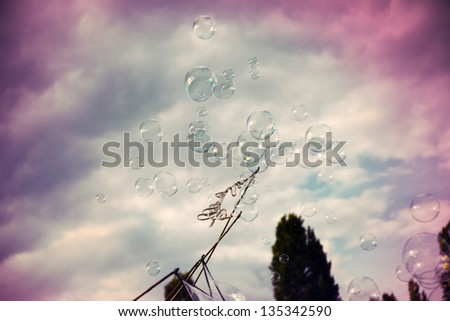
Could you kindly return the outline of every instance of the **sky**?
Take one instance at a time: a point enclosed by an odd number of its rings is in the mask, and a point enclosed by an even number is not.
[[[317,200],[318,214],[305,218],[305,225],[311,226],[323,245],[343,300],[347,299],[347,286],[358,275],[373,278],[381,292],[394,292],[399,299],[408,300],[407,284],[397,279],[396,271],[405,241],[420,231],[437,233],[450,220],[450,131],[448,111],[450,98],[450,7],[447,1],[209,1],[79,0],[69,1],[2,1],[0,11],[0,300],[131,300],[175,267],[186,272],[215,241],[225,223],[197,221],[197,214],[209,204],[208,197],[234,183],[246,168],[176,166],[171,156],[164,169],[146,165],[137,171],[121,165],[110,169],[100,165],[109,158],[101,153],[104,143],[114,141],[123,144],[125,132],[134,141],[140,141],[139,125],[148,119],[156,119],[162,127],[163,142],[172,142],[176,134],[185,139],[190,122],[200,118],[195,111],[202,105],[209,111],[203,119],[213,140],[232,143],[245,128],[247,118],[253,111],[268,110],[273,116],[281,141],[302,141],[308,127],[321,123],[328,124],[337,140],[346,141],[347,167],[335,166],[329,169],[288,168],[282,164],[257,175],[258,217],[250,223],[239,220],[218,247],[208,266],[216,279],[234,285],[250,300],[274,300],[270,277],[271,247],[261,241],[265,235],[275,242],[275,227],[284,214],[299,213],[302,201]],[[217,74],[230,67],[235,71],[236,92],[229,100],[213,97],[202,103],[195,102],[185,93],[185,74],[196,66],[207,66]],[[163,199],[156,191],[146,199],[136,195],[135,182],[140,177],[151,178],[160,171],[173,173],[178,184],[177,194]],[[409,209],[412,198],[421,193],[433,194],[441,204],[437,218],[424,224],[413,219]],[[201,14],[213,18],[217,32],[208,40],[199,39],[193,32],[193,23]],[[366,232],[376,235],[378,246],[370,252],[359,248],[359,237]],[[193,178],[208,178],[211,184],[197,193],[187,192],[186,181]],[[308,107],[309,118],[300,123],[293,118],[292,107],[302,104]],[[250,78],[249,57],[259,57],[260,79]],[[146,263],[157,260],[161,270],[155,277],[146,274]],[[142,299],[163,300],[163,287],[157,288]],[[333,224],[326,223],[324,215],[333,210],[339,219]],[[106,202],[98,204],[96,194],[106,194]]]

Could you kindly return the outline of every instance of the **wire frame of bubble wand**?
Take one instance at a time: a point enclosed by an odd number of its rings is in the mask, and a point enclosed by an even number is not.
[[[226,189],[226,191],[231,190],[232,197],[237,194],[232,192],[232,187],[237,185],[242,186],[247,182],[248,183],[241,194],[237,202],[236,202],[230,215],[226,220],[226,223],[219,235],[218,239],[211,247],[192,267],[188,272],[186,278],[187,280],[191,279],[201,265],[202,268],[193,282],[194,286],[198,281],[202,273],[206,273],[205,269],[215,250],[224,237],[225,237],[239,219],[242,213],[242,210],[235,216],[236,211],[247,191],[254,181],[256,176],[261,168],[258,167],[255,172],[251,174],[248,178],[241,182],[236,183]],[[163,282],[176,271],[180,270],[177,267],[173,272],[159,280],[135,298],[133,301],[137,301]],[[179,274],[175,274],[179,282],[166,299],[168,301],[172,301],[178,294],[184,286],[182,278]],[[223,296],[219,289],[218,291],[223,299]]]

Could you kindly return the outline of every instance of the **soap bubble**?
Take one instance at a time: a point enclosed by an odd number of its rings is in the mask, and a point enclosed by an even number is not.
[[[365,233],[360,236],[360,247],[364,250],[369,251],[374,250],[377,246],[378,244],[376,240],[376,236],[374,234],[370,233]]]
[[[96,194],[95,198],[97,202],[97,203],[102,204],[106,202],[106,195],[104,194],[98,193],[100,194]]]
[[[215,24],[211,17],[202,15],[203,16],[200,16],[194,21],[193,26],[193,30],[196,36],[200,39],[205,40],[209,39],[215,34],[216,30]]]
[[[274,163],[277,165],[281,165],[285,164],[287,160],[287,156],[284,151],[284,149],[281,149],[277,147],[273,148],[272,148],[270,152],[270,162],[271,160],[272,164]]]
[[[269,184],[265,187],[266,191],[270,193],[275,191],[275,189],[273,185]]]
[[[305,217],[311,217],[315,215],[318,211],[317,205],[316,201],[312,200],[306,200],[308,201],[303,201],[300,206],[300,215],[304,216]]]
[[[189,126],[189,133],[194,135],[197,136],[202,136],[206,131],[206,125],[204,121],[200,120],[194,120],[196,121],[192,121]]]
[[[331,133],[332,131],[330,127],[324,124],[313,125],[313,126],[309,127],[305,134],[305,142],[307,145],[309,150],[313,153],[321,153],[330,148],[332,144],[331,137],[327,137],[327,133]]]
[[[233,80],[235,78],[235,74],[233,69],[231,68],[227,68],[223,73],[223,77],[227,80]]]
[[[260,78],[260,73],[258,69],[251,69],[249,73],[252,80],[256,80]]]
[[[277,272],[272,272],[270,276],[272,283],[278,283],[281,279],[281,275]]]
[[[244,295],[240,290],[233,286],[224,282],[223,282],[215,280],[214,281],[215,286],[219,289],[220,293],[215,293],[213,297],[220,298],[221,301],[223,296],[226,302],[227,301],[245,301],[246,299],[245,295]],[[214,290],[217,291],[216,287]]]
[[[201,182],[202,187],[209,187],[211,184],[211,182],[209,178],[203,178],[202,177]]]
[[[418,283],[425,288],[433,289],[440,284],[440,267],[442,263],[449,259],[447,254],[441,251],[441,245],[445,248],[448,246],[444,239],[433,233],[424,232],[413,235],[405,244],[402,251],[403,263],[410,274],[417,279]]]
[[[266,111],[254,111],[247,119],[247,130],[251,136],[258,140],[263,140],[268,137],[272,135],[275,129],[273,116],[270,112]]]
[[[251,205],[255,203],[257,201],[258,197],[258,193],[256,187],[252,186],[251,186],[246,189],[247,188],[242,188],[240,194],[242,198],[242,203],[246,205]],[[244,194],[245,192],[245,196]]]
[[[143,167],[144,167],[144,163],[143,160],[141,160],[139,156],[133,156],[135,157],[131,157],[129,162],[130,168],[134,170],[138,170]]]
[[[413,218],[417,221],[425,223],[425,222],[429,222],[435,219],[439,215],[440,209],[440,204],[438,199],[434,195],[430,194],[419,194],[413,199],[410,205],[410,212]]]
[[[149,120],[142,122],[140,126],[140,135],[143,140],[148,143],[148,142],[157,143],[161,141],[162,137],[162,130],[160,125],[158,121],[153,119],[149,119]]]
[[[191,98],[192,99],[197,102],[203,102],[209,99],[213,92],[217,82],[217,79],[213,72],[207,67],[200,66],[202,67],[196,67],[191,70],[186,74],[185,79],[185,87],[186,91]]]
[[[202,186],[202,182],[201,179],[197,178],[192,178],[188,180],[186,184],[187,190],[191,193],[196,193],[200,191]]]
[[[197,108],[197,115],[200,117],[204,117],[208,114],[208,110],[207,107],[203,106],[201,106]]]
[[[258,209],[256,205],[254,204],[252,205],[243,207],[241,210],[242,210],[241,216],[240,216],[242,220],[243,220],[246,222],[251,222],[257,218],[258,214]]]
[[[217,78],[217,82],[215,87],[214,88],[214,94],[217,98],[222,99],[229,99],[235,93],[236,89],[235,83],[234,83],[233,79],[227,79],[222,75],[218,75]]]
[[[292,114],[294,118],[296,121],[301,122],[305,121],[308,117],[309,113],[308,115],[307,109],[305,105],[301,104],[301,105],[294,106],[292,109]]]
[[[211,142],[208,146],[208,155],[216,160],[223,160],[227,159],[229,155],[228,150],[228,144],[223,142],[224,143]]]
[[[203,153],[208,151],[210,145],[211,139],[210,135],[206,132],[203,134],[198,136],[192,133],[187,135],[187,142],[190,149],[194,151],[199,153]]]
[[[318,180],[325,183],[332,183],[334,179],[333,173],[331,169],[327,167],[325,168],[320,169],[317,175]]]
[[[325,219],[326,223],[331,224],[335,223],[336,222],[338,218],[335,212],[331,211],[325,214]]]
[[[161,267],[160,269],[160,265],[158,261],[150,261],[146,266],[146,270],[147,274],[151,276],[155,276],[158,274],[159,274]]]
[[[142,178],[137,179],[135,183],[135,188],[137,195],[144,198],[148,197],[153,194],[154,188],[152,182],[152,180],[148,178],[140,177]]]
[[[259,66],[259,61],[258,57],[254,56],[256,57],[253,57],[248,59],[248,63],[251,69],[255,69],[256,68]]]
[[[396,270],[396,274],[398,279],[403,282],[409,282],[412,278],[411,274],[408,272],[404,264],[401,264],[397,266]]]
[[[285,264],[289,262],[289,256],[286,254],[281,254],[278,259],[280,263]]]
[[[271,245],[271,238],[268,236],[263,236],[262,239],[263,244],[267,246]]]
[[[157,190],[161,197],[166,198],[171,196],[175,194],[176,193],[178,188],[176,179],[174,175],[168,172],[159,172],[154,176],[153,180],[154,186],[156,190]]]
[[[348,287],[347,293],[350,301],[376,301],[380,299],[380,291],[377,284],[370,278],[365,276],[363,277],[357,277],[351,281]]]

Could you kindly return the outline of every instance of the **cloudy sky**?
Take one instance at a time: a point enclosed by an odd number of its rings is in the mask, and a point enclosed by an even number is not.
[[[331,127],[336,138],[347,141],[347,167],[332,167],[333,180],[321,180],[316,169],[274,167],[257,176],[259,216],[251,223],[239,221],[217,249],[209,266],[216,279],[235,285],[251,300],[274,300],[270,278],[271,247],[262,243],[264,235],[274,240],[276,224],[285,213],[299,212],[302,201],[316,199],[320,212],[304,221],[313,227],[333,265],[331,269],[345,300],[348,283],[356,276],[367,276],[375,280],[382,292],[394,292],[401,299],[407,299],[407,285],[397,279],[395,269],[401,262],[401,250],[406,240],[417,232],[438,232],[450,219],[450,131],[448,111],[450,98],[450,7],[446,1],[205,1],[119,0],[62,2],[58,1],[2,1],[0,13],[0,182],[0,300],[130,300],[175,267],[187,271],[215,241],[223,225],[197,221],[197,213],[208,205],[208,196],[231,185],[245,169],[239,168],[176,167],[172,158],[164,169],[148,166],[139,170],[101,167],[103,143],[111,141],[123,142],[123,133],[130,133],[131,140],[140,141],[139,126],[145,119],[158,119],[163,131],[163,142],[171,142],[177,133],[184,138],[199,106],[207,106],[208,114],[204,119],[214,141],[229,142],[236,140],[253,110],[270,110],[282,141],[301,141],[308,127],[321,122]],[[193,102],[184,89],[184,76],[195,66],[207,66],[217,74],[230,67],[235,71],[236,93],[228,100],[212,97],[204,103]],[[137,196],[134,185],[139,176],[151,178],[161,170],[173,173],[178,181],[178,192],[170,198],[161,198],[156,191],[148,199]],[[431,193],[440,200],[441,214],[434,220],[425,224],[413,220],[408,209],[411,201],[419,193]],[[193,21],[202,14],[213,17],[217,31],[210,40],[197,39],[192,30]],[[194,194],[186,190],[186,181],[192,177],[209,178],[211,185]],[[359,235],[370,232],[377,236],[378,246],[371,252],[359,248]],[[306,104],[310,117],[304,122],[295,122],[290,109],[298,104]],[[260,79],[250,79],[248,58],[258,56]],[[162,271],[156,276],[146,274],[146,263],[158,260]],[[143,298],[149,300],[163,300],[162,286]],[[339,218],[335,224],[327,224],[323,216],[333,210]],[[94,196],[105,193],[107,201],[100,205]]]

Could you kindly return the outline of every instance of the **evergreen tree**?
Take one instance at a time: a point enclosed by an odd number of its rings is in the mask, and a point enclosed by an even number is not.
[[[418,284],[413,280],[412,279],[408,282],[408,286],[410,297],[410,301],[428,301],[425,291],[422,291],[420,294],[420,288]]]
[[[339,288],[331,274],[331,262],[328,262],[320,242],[316,237],[313,230],[309,227],[306,230],[303,226],[304,221],[292,213],[288,216],[284,216],[278,224],[276,230],[276,241],[272,248],[273,257],[270,269],[273,273],[279,273],[280,278],[272,277],[275,299],[281,301],[293,300],[312,301],[331,301],[340,300],[339,292]]]
[[[388,293],[383,293],[382,298],[383,301],[398,301],[395,295],[393,294],[395,293],[387,294]]]
[[[178,278],[174,276],[169,283],[167,283],[164,287],[164,296],[165,300],[171,299],[168,297],[171,296],[173,291],[179,286],[180,286],[180,282]],[[183,286],[176,296],[171,300],[174,301],[192,301],[191,297],[187,291],[184,286]],[[189,273],[181,273],[181,276],[183,280],[187,280],[187,274]],[[190,284],[192,284],[191,280],[186,281]]]
[[[442,230],[439,234],[439,241],[441,250],[443,255],[446,255],[447,260],[441,263],[442,265],[442,270],[447,272],[443,273],[441,277],[441,285],[443,289],[443,301],[450,301],[450,263],[448,259],[450,256],[450,221]]]

